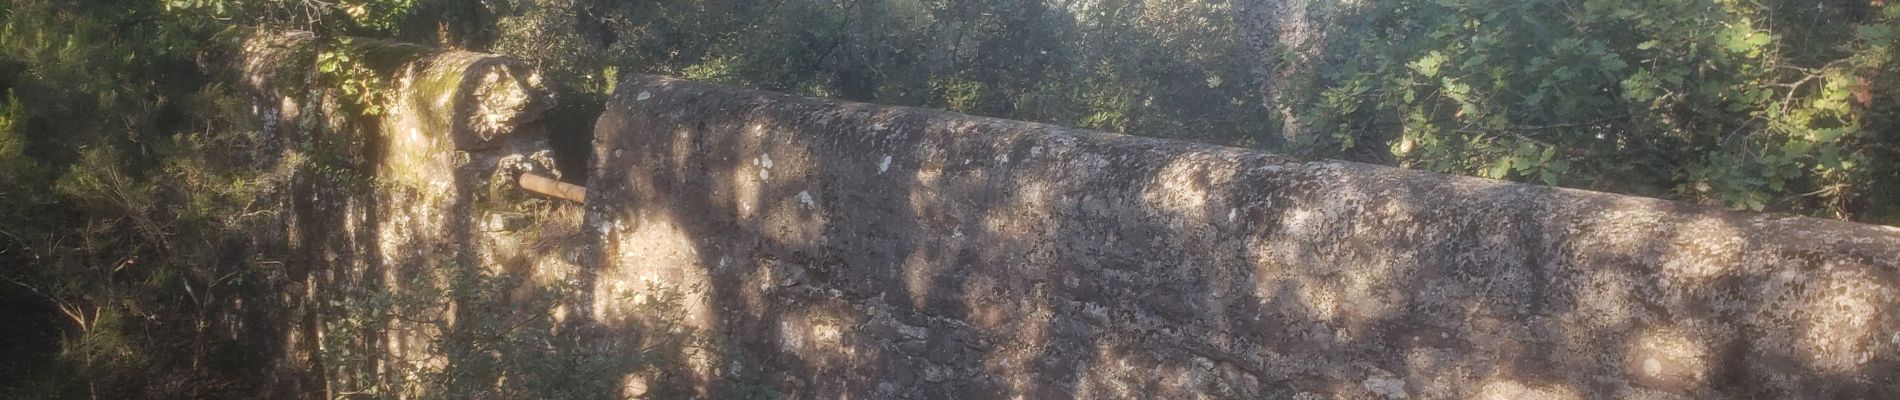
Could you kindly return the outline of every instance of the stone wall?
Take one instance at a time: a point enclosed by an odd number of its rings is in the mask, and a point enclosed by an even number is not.
[[[661,292],[685,293],[684,321],[717,339],[719,351],[695,353],[674,377],[705,397],[733,397],[729,382],[745,382],[797,398],[1855,398],[1900,392],[1900,320],[1891,316],[1900,279],[1900,229],[1807,218],[1739,213],[1690,204],[1338,162],[1303,162],[1256,151],[1145,138],[917,109],[825,101],[638,75],[622,82],[597,127],[584,226],[589,242],[573,282],[591,295],[579,314],[608,327],[650,317],[635,311]]]
[[[271,188],[284,224],[258,234],[286,236],[290,253],[246,284],[272,288],[246,304],[255,310],[246,328],[275,336],[243,349],[273,359],[275,398],[545,398],[576,389],[600,394],[601,387],[576,384],[520,366],[581,357],[547,345],[560,330],[549,313],[569,297],[534,279],[555,279],[573,266],[562,257],[561,243],[578,227],[578,212],[564,202],[537,198],[513,188],[514,174],[526,171],[555,176],[546,135],[535,122],[553,101],[524,63],[502,56],[367,39],[324,42],[308,32],[257,32],[238,41],[234,79],[252,95],[261,125],[258,168],[288,174],[282,188]],[[349,110],[334,89],[313,85],[318,52],[328,50],[375,57],[366,64],[381,80],[374,94],[387,108],[371,115]],[[563,370],[562,376],[607,381]]]

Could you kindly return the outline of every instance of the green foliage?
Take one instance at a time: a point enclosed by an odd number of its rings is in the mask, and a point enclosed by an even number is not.
[[[364,156],[373,152],[373,117],[386,112],[387,66],[376,61],[407,48],[365,44],[365,38],[435,39],[437,45],[515,54],[537,63],[562,98],[555,134],[584,133],[621,73],[653,73],[781,91],[1292,151],[1322,156],[1386,160],[1414,168],[1680,198],[1735,207],[1891,222],[1900,221],[1899,77],[1892,73],[1900,40],[1900,6],[1865,2],[1690,0],[1456,0],[1320,1],[1328,43],[1317,74],[1290,84],[1291,108],[1315,129],[1295,143],[1280,143],[1222,2],[1109,0],[1082,2],[959,0],[772,2],[729,0],[624,1],[245,0],[13,0],[0,10],[0,185],[0,300],[56,325],[49,345],[19,355],[46,367],[0,369],[0,397],[242,397],[255,394],[271,360],[245,356],[273,350],[248,341],[288,335],[244,323],[257,310],[307,306],[324,340],[311,359],[321,384],[344,396],[581,398],[614,391],[615,379],[636,373],[663,374],[681,355],[652,351],[663,346],[716,352],[718,346],[680,323],[677,292],[641,303],[650,319],[634,329],[658,347],[593,341],[550,318],[584,289],[456,262],[414,260],[387,286],[346,287],[309,305],[277,296],[290,291],[284,239],[257,235],[284,219],[287,187],[303,185],[308,196],[397,190],[366,175]],[[315,49],[278,67],[303,113],[267,133],[248,94],[214,82],[232,82],[218,62],[236,33],[250,28],[310,30]],[[393,360],[369,338],[407,329],[429,334],[417,351],[447,357],[447,364]],[[773,396],[765,387],[733,381],[735,395]],[[585,136],[556,137],[557,147],[585,150]],[[638,357],[599,358],[603,351]]]
[[[315,66],[318,74],[317,86],[332,89],[342,103],[346,112],[363,116],[378,116],[384,114],[384,107],[390,101],[385,97],[389,90],[383,90],[388,84],[380,73],[369,66],[366,61],[369,57],[363,46],[355,46],[351,37],[339,37],[321,47],[316,56]]]
[[[514,265],[482,266],[444,261],[403,267],[392,285],[355,287],[332,298],[322,326],[324,342],[319,357],[332,392],[371,398],[519,398],[582,399],[620,392],[623,378],[635,374],[649,376],[667,373],[650,369],[656,365],[681,366],[692,352],[718,351],[719,345],[684,321],[687,295],[701,288],[649,287],[640,301],[628,296],[614,300],[636,305],[629,310],[635,318],[610,336],[593,335],[576,327],[568,313],[587,290],[570,282],[532,281]],[[399,351],[384,346],[383,337],[400,337],[409,339]],[[648,393],[663,396],[683,395],[656,388]]]
[[[227,295],[254,269],[253,259],[229,256],[249,246],[239,228],[267,222],[268,212],[256,200],[272,179],[244,162],[258,148],[253,114],[238,94],[207,82],[197,63],[204,35],[177,23],[153,4],[86,1],[21,0],[8,3],[0,17],[0,88],[10,93],[0,104],[0,266],[8,312],[43,310],[51,335],[56,344],[8,356],[45,363],[31,370],[0,377],[0,398],[130,397],[214,397],[230,395],[257,366],[219,349],[234,338],[208,332],[236,327],[234,320],[213,313],[213,299]]]
[[[690,1],[637,2],[585,0],[572,2],[522,2],[496,5],[489,10],[500,20],[484,49],[524,57],[543,69],[551,85],[569,97],[599,94],[614,81],[608,70],[679,76],[696,80],[850,100],[945,109],[983,115],[1088,127],[1146,135],[1185,138],[1264,147],[1272,143],[1248,67],[1243,62],[1224,4],[1181,0],[1147,1],[1113,0],[1075,4],[1059,2],[906,0],[822,2]]]
[[[1870,93],[1894,93],[1891,73],[1895,6],[1873,7],[1865,3],[1597,0],[1576,2],[1475,0],[1399,0],[1342,9],[1328,33],[1332,52],[1322,77],[1324,101],[1302,107],[1332,135],[1312,150],[1325,154],[1359,141],[1387,141],[1403,165],[1440,171],[1703,200],[1751,210],[1776,209],[1831,216],[1848,216],[1870,199],[1892,196],[1864,183],[1893,167],[1869,165],[1894,138],[1867,129],[1896,115],[1890,101],[1856,100]]]
[[[326,1],[286,0],[160,0],[160,5],[165,14],[194,17],[179,23],[233,26],[232,22],[265,26],[320,31],[324,34],[390,34],[397,30],[399,25],[416,7],[415,0],[348,0]]]
[[[22,116],[23,107],[16,96],[9,92],[4,101],[0,103],[0,186],[16,186],[32,182],[38,174],[38,166],[26,153],[27,139],[24,134],[16,129],[16,124]]]

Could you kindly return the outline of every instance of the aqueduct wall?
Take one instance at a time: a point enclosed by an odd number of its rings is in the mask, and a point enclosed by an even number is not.
[[[373,121],[354,122],[329,111],[334,100],[289,97],[278,82],[306,73],[285,60],[313,57],[308,34],[261,40],[242,70],[260,95],[266,133],[294,149],[334,141],[345,172],[299,179],[287,202],[286,230],[300,255],[282,323],[295,377],[322,373],[325,392],[375,388],[380,393],[521,397],[572,395],[731,398],[766,392],[813,399],[1121,398],[1853,398],[1900,392],[1900,229],[1807,218],[1738,213],[1682,203],[1329,161],[1305,162],[1253,151],[907,108],[827,101],[639,75],[622,81],[596,126],[584,207],[532,197],[510,186],[519,172],[553,174],[545,134],[532,121],[550,107],[531,70],[505,57],[377,43],[367,54],[387,54],[393,106]],[[368,141],[326,139],[363,123],[380,135]]]
[[[1253,151],[907,108],[827,101],[637,75],[622,82],[597,126],[583,231],[589,243],[579,260],[597,294],[588,312],[606,321],[625,314],[653,287],[673,287],[686,293],[686,321],[722,340],[724,351],[698,360],[696,376],[758,382],[796,398],[1838,398],[1900,393],[1900,319],[1893,317],[1900,280],[1900,229],[1809,218],[1739,213],[1682,203],[1329,161],[1305,162]]]

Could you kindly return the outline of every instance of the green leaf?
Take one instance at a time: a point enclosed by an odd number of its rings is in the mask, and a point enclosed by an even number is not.
[[[1558,67],[1551,75],[1561,80],[1569,80],[1577,75],[1567,66]]]
[[[1463,69],[1472,69],[1483,64],[1488,61],[1488,54],[1481,53],[1467,60],[1461,67]]]
[[[1534,143],[1527,141],[1523,141],[1518,143],[1517,147],[1515,151],[1517,156],[1522,158],[1529,159],[1537,155],[1540,149],[1539,146]]]
[[[1618,57],[1613,54],[1604,58],[1599,62],[1599,66],[1602,71],[1614,73],[1619,71],[1627,67],[1627,63],[1626,63]]]
[[[1567,161],[1559,159],[1557,160],[1552,160],[1546,164],[1546,170],[1549,171],[1560,174],[1569,170],[1569,165]]]
[[[1673,69],[1668,71],[1661,76],[1662,80],[1672,85],[1683,85],[1684,77],[1687,74]]]
[[[1894,32],[1894,27],[1883,24],[1865,24],[1860,26],[1856,30],[1856,37],[1861,40],[1872,42],[1880,42],[1885,41],[1892,37]]]
[[[1499,159],[1491,168],[1487,173],[1486,176],[1491,178],[1502,179],[1508,177],[1513,163],[1514,157],[1507,156]]]
[[[1820,150],[1816,160],[1824,167],[1830,169],[1843,169],[1843,164],[1837,147],[1829,146],[1823,146]]]
[[[1815,130],[1811,137],[1814,142],[1821,143],[1831,142],[1850,132],[1844,128],[1831,128],[1829,129],[1823,129]]]
[[[1787,142],[1784,146],[1784,152],[1791,156],[1802,156],[1806,155],[1813,145],[1809,142],[1796,139]]]
[[[1648,50],[1660,46],[1661,42],[1658,40],[1650,40],[1638,44],[1637,49],[1642,50]]]
[[[1421,74],[1427,77],[1436,77],[1445,61],[1446,57],[1437,51],[1433,51],[1424,57],[1410,64],[1410,67]]]
[[[1753,32],[1747,37],[1746,42],[1751,48],[1760,48],[1765,46],[1771,42],[1773,38],[1772,35],[1758,32]]]

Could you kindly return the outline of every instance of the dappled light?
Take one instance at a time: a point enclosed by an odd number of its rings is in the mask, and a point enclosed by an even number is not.
[[[1821,276],[1806,282],[1811,285],[1809,298],[1804,307],[1809,316],[1803,323],[1806,332],[1802,335],[1798,349],[1807,354],[1810,367],[1825,372],[1842,375],[1853,375],[1863,371],[1865,367],[1876,355],[1890,352],[1900,346],[1885,325],[1881,324],[1895,301],[1894,289],[1888,284],[1877,283],[1866,271],[1829,264],[1822,264]]]
[[[1622,356],[1627,372],[1633,379],[1646,385],[1676,392],[1687,392],[1705,383],[1710,377],[1714,360],[1704,338],[1699,339],[1685,336],[1686,331],[1668,328],[1650,328],[1636,334],[1635,340],[1630,343],[1630,349]],[[1684,326],[1693,326],[1685,321]]]
[[[1529,386],[1519,382],[1500,379],[1488,382],[1472,398],[1485,400],[1579,400],[1584,398],[1568,387],[1556,385]]]
[[[700,259],[699,250],[688,236],[667,217],[656,216],[648,218],[629,218],[596,222],[603,245],[600,251],[605,254],[603,263],[614,268],[601,268],[592,279],[597,279],[594,300],[591,309],[595,320],[608,325],[623,325],[647,316],[635,312],[657,301],[658,292],[677,292],[685,295],[680,300],[687,313],[684,321],[698,328],[709,328],[714,318],[702,293],[691,290],[708,284],[704,266],[696,264]]]
[[[1360,0],[813,1],[679,0],[464,1],[17,0],[0,7],[0,316],[0,398],[703,399],[1313,399],[1884,398],[1900,392],[1900,263],[1900,229],[1853,222],[1899,222],[1900,119],[1900,2]]]
[[[650,94],[648,100],[610,105],[597,134],[601,145],[673,163],[663,168],[638,158],[604,166],[599,185],[654,188],[633,202],[589,206],[673,215],[692,245],[721,252],[679,265],[729,264],[742,253],[764,261],[759,269],[710,269],[708,298],[729,324],[713,330],[736,344],[724,357],[761,363],[735,375],[774,383],[786,391],[828,397],[890,397],[909,393],[985,397],[1113,397],[1164,396],[1581,398],[1623,395],[1797,393],[1813,390],[1877,390],[1867,383],[1833,377],[1874,373],[1835,362],[1843,351],[1891,358],[1859,333],[1888,302],[1799,289],[1801,304],[1748,294],[1780,286],[1774,273],[1825,268],[1828,253],[1803,253],[1762,236],[1778,229],[1808,232],[1807,240],[1851,254],[1889,254],[1893,233],[1877,227],[1744,215],[1662,201],[1433,175],[1341,162],[1300,163],[1265,154],[916,110],[874,108],[715,87],[656,77],[631,77],[621,91]],[[769,201],[749,215],[723,194],[739,188],[814,202]],[[757,155],[723,143],[755,136],[753,126],[768,126],[775,145]],[[1750,366],[1737,357],[1789,357],[1796,365]],[[768,157],[775,172],[771,181],[755,176]],[[1820,334],[1807,324],[1840,326]],[[1825,275],[1793,281],[1828,283]]]

